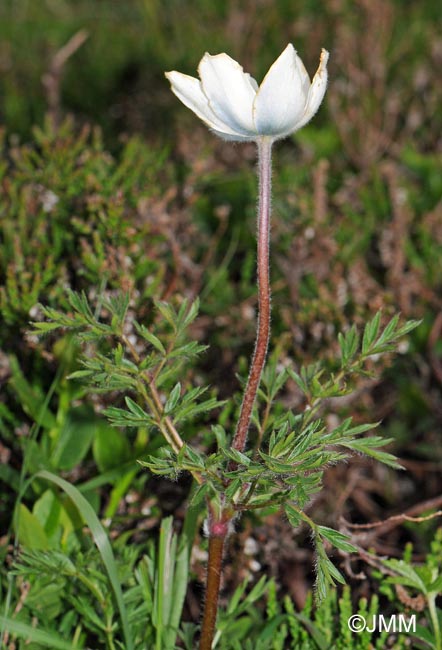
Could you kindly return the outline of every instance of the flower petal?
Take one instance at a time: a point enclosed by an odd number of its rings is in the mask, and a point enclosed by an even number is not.
[[[301,58],[296,54],[296,59],[299,73],[301,77],[303,91],[306,97],[307,96],[311,85],[311,81],[308,73]]]
[[[255,79],[248,73],[244,73],[245,77],[246,77],[255,93],[258,91],[259,87],[259,86]]]
[[[241,135],[236,133],[234,134],[230,134],[225,131],[222,132],[210,127],[210,131],[214,134],[226,141],[247,142],[255,141],[257,139],[257,135],[255,133],[247,135]]]
[[[201,80],[202,89],[208,100],[210,107],[219,120],[230,127],[232,131],[245,136],[251,136],[256,135],[254,128],[252,113],[253,100],[257,94],[253,87],[250,75],[244,73],[243,68],[225,53],[213,56],[206,53],[200,63],[198,69]]]
[[[241,134],[238,134],[220,120],[213,112],[205,95],[202,90],[200,81],[193,77],[174,71],[165,73],[165,75],[170,82],[172,90],[177,97],[201,119],[211,128],[217,131],[220,135],[224,133],[234,139],[236,135],[242,140]]]
[[[308,76],[304,67],[293,46],[290,43],[270,68],[259,89],[254,104],[254,120],[258,134],[281,136],[285,135],[295,129],[299,119],[303,114],[306,105],[308,88],[307,84]]]
[[[322,48],[319,67],[313,79],[308,96],[304,114],[296,127],[298,129],[304,126],[314,115],[317,111],[323,99],[326,90],[328,75],[326,66],[329,58],[329,52]]]

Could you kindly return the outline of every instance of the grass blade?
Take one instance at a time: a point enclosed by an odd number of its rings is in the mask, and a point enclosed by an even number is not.
[[[42,470],[35,474],[31,480],[38,478],[45,479],[55,484],[59,487],[67,494],[74,504],[90,530],[105,567],[112,587],[119,612],[121,621],[126,650],[134,650],[128,619],[126,608],[123,600],[123,596],[118,576],[118,572],[116,563],[108,536],[90,504],[75,486],[72,485],[63,479],[48,471]]]
[[[74,650],[79,646],[75,646],[56,635],[52,632],[37,629],[34,627],[23,622],[18,621],[5,616],[0,615],[0,623],[6,630],[20,638],[27,640],[53,650]]]

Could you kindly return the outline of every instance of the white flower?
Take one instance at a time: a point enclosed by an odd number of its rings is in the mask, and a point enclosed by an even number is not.
[[[257,140],[263,137],[269,137],[273,140],[283,138],[304,126],[313,116],[319,108],[325,93],[327,82],[327,71],[326,67],[329,55],[326,50],[322,50],[319,67],[312,82],[302,62],[290,43],[270,68],[260,86],[256,82],[239,64],[225,53],[213,56],[206,53],[198,66],[199,79],[174,71],[165,73],[176,96],[199,117],[203,120],[212,131],[226,140],[247,141]]]

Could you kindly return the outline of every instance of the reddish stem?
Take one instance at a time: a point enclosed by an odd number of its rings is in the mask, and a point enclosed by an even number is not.
[[[243,398],[240,414],[232,446],[236,450],[243,451],[245,447],[253,408],[267,354],[270,330],[270,315],[271,311],[269,269],[269,251],[271,196],[271,156],[272,138],[262,137],[258,142],[259,164],[259,190],[257,252],[258,312],[257,336],[249,375]],[[199,650],[211,650],[215,631],[222,567],[223,550],[233,512],[226,509],[216,519],[211,511],[209,518],[209,550],[206,595]],[[231,463],[230,467],[234,467],[236,463]]]
[[[253,408],[267,354],[270,330],[271,300],[269,273],[269,245],[271,202],[271,154],[272,140],[264,137],[258,142],[259,164],[259,192],[257,250],[257,264],[258,298],[259,303],[257,335],[254,352],[247,384],[244,394],[240,414],[234,439],[232,444],[233,448],[242,452],[245,448]]]
[[[215,629],[218,607],[218,603],[221,579],[223,550],[228,530],[228,522],[223,521],[219,521],[212,524],[209,534],[209,550],[207,574],[207,580],[204,612],[201,631],[199,650],[211,650]]]

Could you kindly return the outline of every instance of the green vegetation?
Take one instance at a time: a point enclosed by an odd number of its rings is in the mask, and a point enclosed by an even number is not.
[[[344,649],[441,648],[441,533],[436,530],[442,505],[440,444],[442,361],[440,302],[442,284],[441,113],[439,13],[434,2],[289,2],[233,3],[132,0],[125,3],[5,0],[0,7],[0,107],[2,156],[0,166],[0,538],[0,648],[187,649],[197,647],[208,542],[204,534],[205,500],[226,493],[222,478],[228,471],[227,497],[238,515],[227,548],[215,647],[224,650]],[[193,74],[203,52],[227,51],[258,78],[291,40],[312,74],[321,45],[331,50],[329,90],[315,122],[275,149],[271,267],[273,304],[271,352],[254,413],[248,452],[236,455],[229,448],[255,334],[255,147],[219,142],[175,101],[162,74],[172,68]],[[346,622],[353,614],[367,616],[417,615],[417,633],[351,633]],[[89,35],[57,68],[57,53],[81,29]],[[185,444],[173,452],[174,432],[164,422],[167,416]]]

